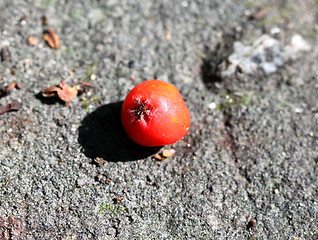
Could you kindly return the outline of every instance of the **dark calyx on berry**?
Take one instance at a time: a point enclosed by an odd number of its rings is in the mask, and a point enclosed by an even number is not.
[[[149,121],[150,117],[150,115],[152,108],[147,102],[148,101],[136,99],[134,102],[134,106],[135,104],[134,110],[132,110],[136,118],[136,120],[145,119],[147,121]]]

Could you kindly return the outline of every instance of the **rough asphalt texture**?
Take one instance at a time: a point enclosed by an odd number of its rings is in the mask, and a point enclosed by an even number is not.
[[[317,197],[318,125],[318,49],[317,44],[318,22],[318,2],[313,0],[262,1],[244,0],[147,1],[123,1],[1,0],[0,5],[0,48],[8,48],[11,57],[0,62],[0,84],[4,86],[16,80],[23,87],[0,99],[1,107],[15,100],[23,102],[20,111],[0,115],[0,229],[2,239],[314,239],[318,239]],[[156,149],[137,146],[128,139],[121,126],[119,115],[121,103],[130,89],[142,81],[154,78],[169,81],[179,88],[189,108],[192,118],[191,132],[182,140],[172,146]],[[287,42],[294,33],[302,35],[312,46],[311,52],[302,54],[270,76],[265,76],[261,71],[248,75],[239,72],[225,79],[219,77],[235,40],[249,40],[255,35],[267,33],[275,26],[281,30],[275,37]],[[61,80],[72,86],[87,80],[98,87],[77,98],[69,106],[39,98],[38,93],[49,86],[59,84]],[[60,50],[52,50],[42,39],[42,19],[44,15],[49,25],[61,38]],[[171,147],[177,151],[175,155],[163,161],[156,161],[151,154]],[[31,35],[37,36],[41,41],[35,46],[28,45],[27,37]],[[266,11],[265,16],[250,17],[264,7]],[[10,218],[22,222],[22,227],[8,223]]]

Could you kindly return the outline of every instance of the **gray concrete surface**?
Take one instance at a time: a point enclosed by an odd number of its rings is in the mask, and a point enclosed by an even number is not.
[[[146,1],[123,1],[1,0],[0,5],[0,48],[8,48],[12,58],[0,62],[0,83],[4,86],[16,80],[23,87],[0,99],[1,107],[15,100],[23,102],[21,110],[0,115],[0,229],[3,239],[291,239],[317,239],[317,151],[318,97],[317,0],[262,1],[244,0]],[[191,112],[192,124],[190,133],[176,144],[159,149],[144,148],[132,143],[121,128],[119,114],[121,102],[130,89],[142,81],[155,78],[169,81],[179,88]],[[260,71],[252,74],[239,73],[222,79],[220,74],[236,40],[247,41],[258,35],[271,32],[274,27],[280,30],[274,37],[287,42],[294,33],[302,35],[311,45],[311,50],[288,62],[272,75],[266,76]],[[47,87],[58,84],[63,79],[68,85],[76,85],[86,80],[98,87],[77,98],[68,106],[39,98],[38,93]],[[42,16],[46,16],[48,24],[61,38],[61,48],[53,51],[42,39]],[[177,153],[165,161],[156,161],[151,154],[173,147]],[[41,40],[36,46],[28,46],[27,39],[32,34]],[[263,7],[266,11],[265,16],[251,17]]]

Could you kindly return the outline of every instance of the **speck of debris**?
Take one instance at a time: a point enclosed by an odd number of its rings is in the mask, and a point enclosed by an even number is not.
[[[107,177],[106,176],[102,174],[98,174],[96,178],[98,179],[96,180],[100,182],[100,183],[109,185],[111,183],[112,179]]]
[[[128,62],[128,67],[130,68],[134,68],[135,66],[135,61],[132,60]]]
[[[176,150],[172,149],[165,149],[167,150],[163,150],[162,155],[166,158],[168,158],[172,156],[176,153]]]
[[[255,228],[256,224],[256,220],[255,219],[251,219],[248,223],[246,227],[248,229],[246,230],[250,230],[254,228]]]
[[[94,163],[100,167],[104,165],[107,161],[105,159],[98,157],[97,156],[94,160],[93,159]]]

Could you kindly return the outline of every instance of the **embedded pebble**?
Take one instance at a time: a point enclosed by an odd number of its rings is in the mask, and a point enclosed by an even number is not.
[[[215,109],[216,107],[216,103],[215,102],[211,102],[208,106],[209,109]]]
[[[86,178],[79,178],[77,181],[77,185],[80,186],[80,187],[85,185],[87,181]]]
[[[234,52],[229,56],[228,60],[230,64],[226,70],[222,72],[222,76],[227,76],[233,74],[238,68],[244,73],[249,74],[254,72],[259,69],[262,69],[267,76],[273,73],[286,62],[297,57],[299,52],[308,51],[310,50],[310,46],[300,35],[296,34],[297,35],[292,36],[291,41],[287,44],[273,38],[268,35],[263,35],[255,40],[248,44],[243,43],[239,41],[233,43]]]

